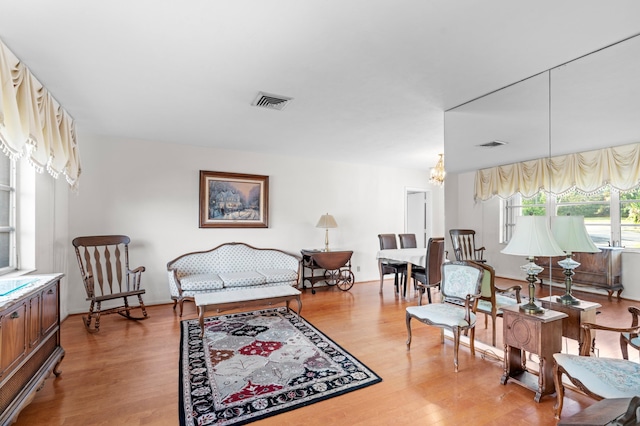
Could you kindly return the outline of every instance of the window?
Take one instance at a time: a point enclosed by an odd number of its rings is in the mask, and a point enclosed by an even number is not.
[[[547,195],[542,192],[531,198],[524,198],[518,194],[504,201],[504,217],[502,231],[502,240],[505,244],[510,240],[514,230],[517,216],[528,215],[536,215],[545,216],[547,211]]]
[[[520,195],[516,195],[504,201],[503,242],[508,242],[515,224],[516,216],[526,214],[544,214],[548,210],[550,214],[584,216],[587,231],[596,245],[601,246],[622,246],[628,248],[640,248],[640,189],[622,193],[606,188],[596,193],[587,195],[576,191],[569,192],[558,196],[542,193],[529,200],[523,200]]]
[[[16,251],[15,236],[16,232],[15,225],[15,200],[16,196],[15,185],[16,168],[15,161],[0,153],[0,274],[6,273],[16,268]]]
[[[640,189],[635,189],[635,190],[619,194],[620,222],[620,237],[618,240],[622,246],[632,248],[640,248]]]

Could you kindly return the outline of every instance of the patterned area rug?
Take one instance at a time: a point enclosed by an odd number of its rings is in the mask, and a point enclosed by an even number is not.
[[[181,425],[241,425],[352,391],[382,381],[379,377],[346,351],[303,319],[284,307],[205,318],[205,339],[200,338],[200,328],[197,320],[183,320],[181,330],[180,380],[180,402],[179,413]]]

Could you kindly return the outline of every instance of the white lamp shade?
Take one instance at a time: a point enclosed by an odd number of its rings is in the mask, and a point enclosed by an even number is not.
[[[333,216],[328,214],[326,214],[321,216],[316,226],[318,228],[337,228],[338,226]]]
[[[579,252],[592,253],[601,251],[592,241],[586,229],[583,216],[558,216],[551,218],[551,230],[554,237],[559,246],[567,253]]]
[[[509,243],[501,252],[505,254],[527,256],[564,256],[565,254],[561,247],[558,245],[552,236],[548,223],[548,218],[545,216],[518,216],[513,235]]]

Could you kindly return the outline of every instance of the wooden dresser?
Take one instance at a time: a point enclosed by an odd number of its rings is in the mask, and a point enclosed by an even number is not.
[[[60,344],[60,280],[64,274],[23,276],[12,281],[31,279],[36,280],[12,292],[0,297],[0,425],[10,424],[14,422],[22,409],[31,402],[37,392],[43,385],[46,378],[53,372],[56,376],[60,374],[57,368],[64,356],[64,351]],[[0,284],[6,284],[5,280],[0,280]]]
[[[573,259],[582,264],[574,270],[573,284],[578,285],[583,285],[606,290],[610,300],[614,291],[617,291],[617,297],[620,298],[620,294],[624,289],[621,279],[621,260],[623,249],[622,247],[601,247],[600,253],[573,253]],[[546,269],[538,276],[542,280],[548,280],[550,268],[552,280],[559,283],[564,283],[565,279],[562,267],[556,263],[564,258],[562,257],[541,257],[537,259],[536,263]]]

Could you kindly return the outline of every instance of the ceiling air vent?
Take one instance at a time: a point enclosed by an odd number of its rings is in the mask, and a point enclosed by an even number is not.
[[[479,145],[477,146],[489,148],[493,148],[507,144],[507,142],[496,140]]]
[[[272,109],[279,110],[283,110],[287,105],[293,98],[270,94],[262,92],[259,92],[256,98],[252,104],[254,106],[262,107]]]

